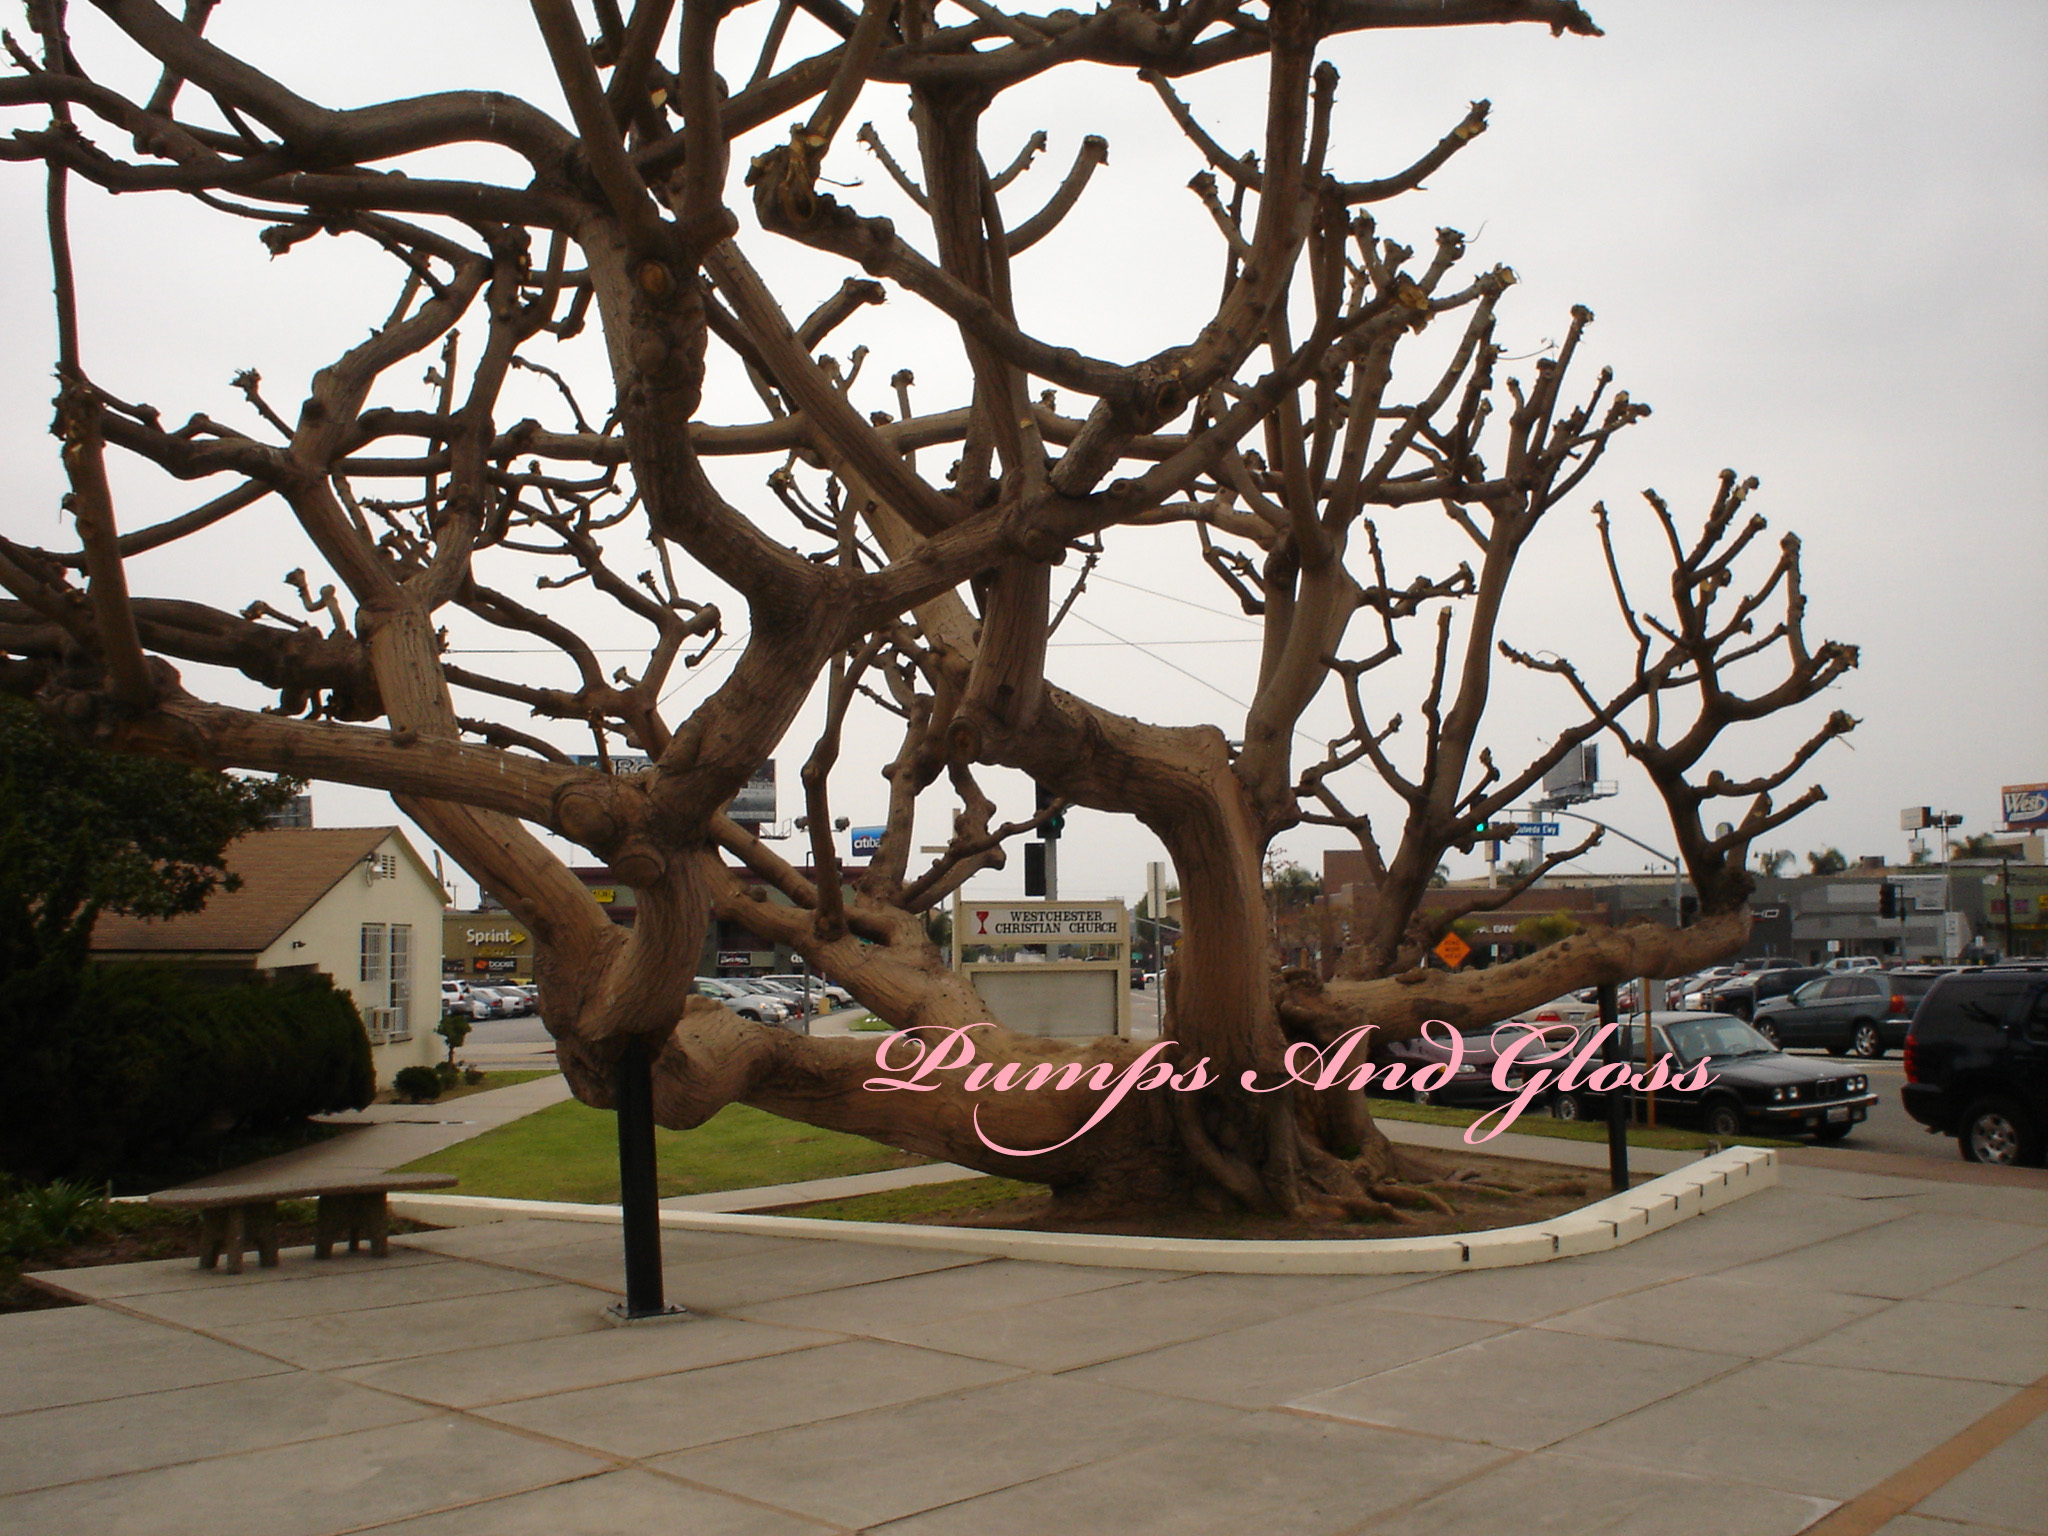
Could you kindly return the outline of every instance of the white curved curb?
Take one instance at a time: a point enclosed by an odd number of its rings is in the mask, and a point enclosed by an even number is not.
[[[1539,1223],[1495,1230],[1411,1238],[1245,1241],[1030,1232],[728,1213],[663,1210],[660,1224],[669,1228],[849,1242],[1045,1262],[1184,1271],[1268,1274],[1363,1274],[1422,1273],[1511,1266],[1609,1250],[1778,1182],[1778,1159],[1774,1150],[1742,1147],[1722,1151],[1621,1194]],[[424,1194],[392,1199],[393,1209],[428,1222],[460,1210],[501,1215],[617,1224],[620,1207]]]

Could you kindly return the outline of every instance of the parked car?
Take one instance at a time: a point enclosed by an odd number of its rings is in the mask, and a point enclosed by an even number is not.
[[[1785,997],[1804,983],[1826,976],[1827,972],[1818,967],[1782,967],[1776,969],[1726,976],[1703,988],[1691,1005],[1699,1011],[1727,1013],[1754,1022],[1757,1008]]]
[[[1693,1012],[1653,1012],[1649,1059],[1670,1055],[1675,1075],[1699,1076],[1690,1070],[1704,1062],[1710,1079],[1696,1088],[1665,1086],[1654,1093],[1659,1123],[1696,1124],[1709,1135],[1730,1136],[1751,1132],[1783,1137],[1810,1135],[1823,1142],[1838,1141],[1865,1119],[1876,1100],[1865,1075],[1782,1053],[1747,1023],[1730,1015]],[[1583,1087],[1551,1094],[1552,1114],[1566,1120],[1605,1118],[1607,1094]],[[1642,1024],[1638,1021],[1621,1026],[1626,1058],[1636,1063],[1646,1059]],[[1645,1097],[1632,1089],[1632,1100]]]
[[[523,993],[507,986],[491,984],[471,987],[471,998],[481,1000],[489,1007],[488,1017],[500,1018],[518,1016],[528,1011],[527,1001]]]
[[[1902,970],[1891,972],[1868,970],[1822,973],[1783,996],[1758,1003],[1752,1020],[1760,1033],[1782,1047],[1821,1046],[1836,1056],[1848,1054],[1874,1060],[1905,1043],[1915,1009],[1937,979],[1938,973]]]
[[[1965,1160],[2004,1165],[2042,1163],[2048,1148],[2048,967],[2007,966],[1953,973],[1937,978],[1917,1009],[1905,1047],[1903,1104],[1911,1116],[1934,1132],[1955,1137]]]
[[[695,981],[696,990],[701,995],[721,1003],[738,1016],[762,1023],[793,1029],[789,1011],[778,1001],[765,995],[748,991],[721,979],[698,977]]]
[[[1882,960],[1873,956],[1837,956],[1825,962],[1824,968],[1833,972],[1857,971],[1882,968]]]
[[[1511,1100],[1524,1084],[1524,1073],[1514,1070],[1505,1080],[1505,1090],[1491,1081],[1497,1055],[1492,1040],[1498,1025],[1486,1024],[1460,1030],[1460,1064],[1454,1075],[1439,1088],[1418,1090],[1407,1086],[1406,1080],[1426,1067],[1449,1060],[1449,1047],[1425,1036],[1375,1047],[1373,1060],[1403,1065],[1402,1084],[1392,1089],[1385,1088],[1377,1077],[1368,1085],[1368,1093],[1418,1102],[1464,1107],[1490,1107]]]
[[[1727,964],[1700,971],[1674,981],[1667,986],[1667,1006],[1681,1010],[1697,1010],[1704,1007],[1704,999],[1714,987],[1738,975],[1741,969],[1735,964]]]
[[[455,1014],[476,1021],[483,1021],[497,1016],[495,1003],[466,981],[443,981],[442,986],[442,1006],[444,1014]]]
[[[1512,1022],[1582,1024],[1598,1019],[1597,1001],[1585,999],[1578,994],[1570,994],[1513,1015]]]
[[[759,977],[729,977],[721,979],[739,991],[771,999],[782,1004],[792,1018],[802,1019],[817,1010],[823,999],[815,994],[808,1005],[802,994],[795,990]]]
[[[843,1008],[852,1006],[854,1001],[852,994],[845,988],[814,975],[809,978],[810,989],[814,996],[822,994],[833,1008]],[[804,990],[805,978],[799,974],[774,974],[761,979],[801,994]]]

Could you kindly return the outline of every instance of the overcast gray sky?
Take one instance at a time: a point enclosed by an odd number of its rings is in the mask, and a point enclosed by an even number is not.
[[[1838,706],[1864,723],[1811,767],[1831,798],[1770,842],[1904,858],[1899,808],[1924,803],[1965,815],[1965,832],[1995,827],[2000,785],[2048,780],[2048,710],[2038,672],[2048,651],[2048,449],[2048,8],[2035,0],[1776,4],[1611,0],[1591,7],[1608,37],[1552,39],[1538,28],[1451,30],[1339,40],[1327,50],[1343,72],[1334,168],[1351,178],[1387,173],[1436,140],[1477,96],[1493,101],[1492,129],[1417,194],[1387,208],[1384,231],[1419,247],[1437,224],[1465,230],[1475,264],[1509,263],[1523,280],[1502,309],[1511,352],[1533,353],[1561,334],[1574,301],[1598,313],[1586,354],[1656,412],[1624,437],[1586,493],[1622,512],[1655,485],[1683,512],[1704,508],[1724,465],[1762,479],[1752,507],[1805,541],[1810,633],[1862,646],[1863,667],[1798,719],[1716,757],[1731,773],[1759,770]],[[271,264],[242,226],[158,198],[112,201],[81,191],[77,197],[88,361],[105,387],[180,419],[198,409],[233,417],[232,371],[254,365],[290,405],[310,372],[382,315],[389,277],[329,240]],[[1198,164],[1143,88],[1095,70],[1004,105],[996,121],[1018,140],[1043,125],[1053,148],[1015,196],[1035,207],[1088,131],[1108,137],[1112,155],[1074,220],[1040,248],[1019,283],[1026,323],[1108,357],[1138,357],[1178,337],[1216,282],[1215,239],[1184,183]],[[1053,677],[1112,708],[1163,721],[1214,720],[1232,734],[1256,666],[1255,634],[1179,536],[1111,534],[1109,559],[1055,642]],[[474,3],[254,6],[229,0],[215,30],[316,98],[339,105],[448,84],[505,84],[559,110],[525,8]],[[0,207],[16,251],[0,283],[0,425],[11,466],[8,528],[37,542],[62,543],[48,408],[51,341],[36,173],[0,166]],[[1593,570],[1586,512],[1569,507],[1519,578],[1506,638],[1609,667],[1624,661]],[[139,590],[285,605],[280,575],[306,557],[274,510],[137,572]],[[1157,844],[1137,826],[1079,811],[1062,846],[1064,894],[1136,896]],[[913,365],[929,404],[958,376],[938,329],[899,296],[846,330],[875,349],[865,380]],[[1187,85],[1187,94],[1226,146],[1254,143],[1257,70],[1238,68]],[[834,799],[857,822],[880,819],[887,733],[862,725]],[[1567,723],[1548,694],[1502,698],[1489,736],[1508,760]],[[902,211],[872,158],[846,140],[826,167],[863,211]],[[1669,846],[1654,795],[1608,754],[1623,791],[1600,812],[1652,845]],[[124,526],[183,509],[187,492],[122,474]],[[829,292],[841,268],[761,248],[749,250],[796,291]],[[329,786],[315,794],[325,824],[392,819],[381,796]],[[901,99],[877,90],[857,110],[907,151]],[[1021,893],[1021,862],[972,886],[984,897]],[[403,18],[424,42],[395,56],[376,31]],[[1304,827],[1279,845],[1310,864],[1329,835]],[[1304,722],[1304,753],[1341,718],[1328,700]],[[1587,861],[1599,869],[1642,869],[1647,858],[1618,845]],[[1413,671],[1394,678],[1383,712],[1413,711]],[[1030,802],[1020,776],[988,775],[1011,811]],[[746,420],[752,399],[713,397],[707,416]],[[786,811],[808,737],[783,750]],[[944,807],[933,805],[921,832],[942,836]],[[715,681],[716,660],[676,700]]]

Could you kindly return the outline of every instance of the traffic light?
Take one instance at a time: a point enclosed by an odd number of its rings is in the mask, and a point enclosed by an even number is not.
[[[1901,887],[1888,881],[1880,884],[1879,899],[1879,913],[1882,918],[1897,918],[1900,914]]]
[[[1041,823],[1037,835],[1047,841],[1059,839],[1063,830],[1066,810],[1062,808]],[[1059,798],[1042,785],[1035,785],[1035,810],[1043,814]]]
[[[1513,821],[1497,818],[1477,823],[1469,836],[1457,838],[1456,846],[1463,852],[1471,853],[1480,842],[1500,842],[1518,836],[1519,824]]]

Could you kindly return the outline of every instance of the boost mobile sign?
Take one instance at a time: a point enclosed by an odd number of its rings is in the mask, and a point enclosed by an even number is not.
[[[1071,942],[1122,942],[1127,928],[1123,904],[1087,905],[1020,903],[978,903],[964,909],[963,943],[996,945]]]

